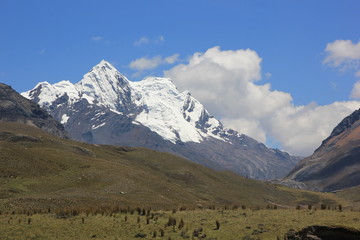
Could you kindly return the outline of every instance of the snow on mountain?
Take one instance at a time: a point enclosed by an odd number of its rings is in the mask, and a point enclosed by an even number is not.
[[[282,178],[294,165],[297,159],[279,151],[275,151],[249,137],[240,134],[233,130],[224,128],[220,121],[210,115],[201,103],[191,96],[188,91],[179,92],[171,79],[167,78],[150,77],[138,82],[131,82],[108,62],[103,60],[89,71],[78,83],[74,84],[66,80],[55,84],[44,82],[37,84],[35,88],[22,94],[25,97],[34,101],[47,110],[52,116],[65,125],[65,129],[77,140],[93,143],[148,147],[158,150],[177,154],[204,165],[217,169],[224,169],[233,171],[245,176],[262,179]]]
[[[210,136],[220,138],[220,137],[213,134],[211,130],[220,126],[219,122],[213,118],[207,129],[210,131],[206,132],[196,127],[197,122],[200,120],[203,113],[208,114],[201,103],[192,97],[188,91],[179,93],[176,87],[170,79],[166,78],[160,78],[152,77],[138,82],[132,82],[132,86],[142,97],[139,106],[143,108],[143,111],[136,117],[136,121],[141,123],[160,135],[165,139],[175,143],[180,140],[182,142],[201,142],[202,139]]]
[[[221,137],[213,133],[217,128],[221,126],[221,123],[209,114],[200,102],[193,98],[190,93],[186,91],[179,93],[173,82],[168,78],[149,77],[139,82],[131,82],[108,62],[103,60],[85,75],[76,85],[66,80],[52,85],[47,82],[40,82],[35,88],[22,94],[25,97],[31,99],[38,98],[38,104],[45,108],[49,108],[60,96],[68,96],[68,102],[72,104],[83,99],[84,99],[90,104],[107,107],[119,114],[133,114],[132,110],[136,108],[143,110],[136,117],[135,121],[149,128],[164,138],[174,143],[178,141],[185,142],[200,142],[209,136],[221,139]],[[206,122],[207,126],[201,129],[196,126],[204,116],[208,117]],[[65,113],[61,119],[61,123],[66,123],[70,117]],[[34,95],[36,89],[41,89],[40,94]]]

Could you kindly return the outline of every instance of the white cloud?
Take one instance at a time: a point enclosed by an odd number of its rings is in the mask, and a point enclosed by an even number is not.
[[[360,65],[360,40],[358,43],[354,43],[350,40],[337,40],[326,45],[325,51],[327,55],[322,63],[338,68],[342,71],[344,71],[352,69],[356,69],[355,76],[360,78],[360,73],[359,69]],[[360,83],[358,80],[353,86],[350,96],[350,98],[355,99],[360,99]]]
[[[179,57],[179,54],[174,54],[170,56],[165,58],[163,61],[165,63],[169,64],[173,64],[178,61]]]
[[[145,57],[140,58],[132,61],[129,65],[130,68],[133,69],[140,71],[142,71],[156,68],[161,65],[166,64],[173,64],[178,61],[179,55],[180,54],[174,54],[170,56],[165,58],[159,55],[151,58]]]
[[[273,90],[270,84],[256,84],[261,77],[261,59],[255,51],[249,49],[243,50],[231,50],[223,51],[218,47],[209,48],[205,53],[196,53],[191,56],[187,64],[180,64],[163,73],[167,77],[171,77],[181,90],[188,90],[205,105],[210,112],[224,122],[225,126],[233,128],[258,140],[264,142],[268,139],[274,140],[280,143],[283,149],[297,155],[308,155],[312,153],[331,132],[331,131],[342,119],[353,111],[360,107],[360,102],[340,102],[325,106],[318,106],[313,103],[306,106],[294,106],[291,95],[285,92]]]
[[[165,40],[164,36],[160,35],[161,36],[157,36],[156,38],[151,39],[147,38],[149,37],[143,36],[134,42],[134,46],[138,46],[136,47],[143,46],[149,44],[160,44],[165,41]]]
[[[129,65],[130,68],[141,71],[155,68],[162,64],[162,57],[160,56],[156,56],[152,58],[143,57],[132,61]]]
[[[99,41],[103,40],[103,37],[99,36],[95,36],[91,37],[91,41],[92,40],[96,42],[100,42]]]
[[[327,56],[324,60],[324,64],[329,64],[335,67],[342,67],[344,68],[351,67],[351,65],[357,65],[360,59],[360,40],[358,43],[354,43],[350,40],[337,40],[331,43],[328,43],[325,50],[328,55]]]
[[[352,89],[350,97],[353,99],[360,99],[360,81],[358,81],[353,85],[353,89]]]

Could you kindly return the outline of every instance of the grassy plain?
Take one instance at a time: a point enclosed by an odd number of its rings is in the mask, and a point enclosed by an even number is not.
[[[18,214],[0,216],[0,225],[1,239],[7,240],[36,239],[60,239],[64,240],[71,239],[110,239],[114,240],[127,239],[150,239],[219,239],[249,240],[254,239],[283,239],[284,234],[290,229],[299,230],[310,225],[337,225],[355,228],[360,230],[360,211],[317,210],[271,209],[252,210],[248,209],[238,209],[236,210],[206,210],[178,211],[174,213],[170,211],[161,211],[153,212],[148,216],[141,216],[136,213],[95,214],[81,214],[74,217],[56,218],[56,214],[35,214],[30,216]],[[176,226],[166,226],[170,218],[176,219]],[[182,219],[184,224],[178,228]],[[217,230],[216,220],[220,224]]]

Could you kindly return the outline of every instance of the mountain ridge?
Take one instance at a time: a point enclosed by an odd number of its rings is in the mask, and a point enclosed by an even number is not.
[[[25,98],[15,91],[12,87],[2,83],[0,83],[0,121],[18,122],[37,127],[50,133],[63,138],[67,138],[68,134],[65,130],[63,126],[49,115],[45,110],[41,109],[39,105],[32,102]]]
[[[344,118],[333,130],[329,137],[324,140],[319,148],[309,157],[302,160],[290,171],[285,180],[292,184],[300,183],[301,188],[303,188],[320,191],[335,191],[360,185],[360,109],[355,111],[350,115]]]

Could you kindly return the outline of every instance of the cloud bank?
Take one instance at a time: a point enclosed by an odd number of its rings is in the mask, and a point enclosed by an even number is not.
[[[226,127],[233,128],[262,142],[278,142],[282,149],[292,154],[305,156],[311,154],[331,132],[334,127],[345,117],[360,107],[360,102],[355,101],[341,102],[336,102],[330,105],[320,106],[315,103],[311,103],[305,106],[295,106],[289,93],[273,90],[270,84],[256,84],[261,78],[261,59],[255,51],[249,49],[243,50],[221,50],[219,46],[208,49],[205,53],[197,52],[191,56],[186,64],[180,64],[164,72],[164,76],[172,78],[180,90],[188,90],[205,105],[209,111],[223,122]],[[337,62],[334,57],[329,57],[327,62]]]

